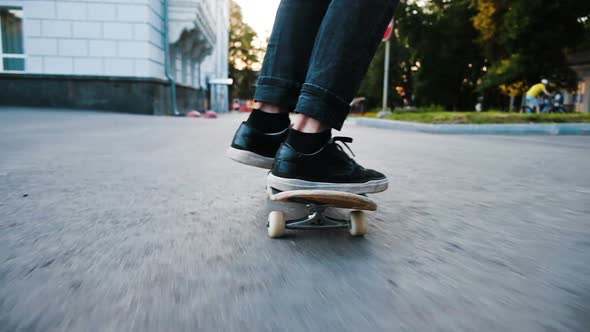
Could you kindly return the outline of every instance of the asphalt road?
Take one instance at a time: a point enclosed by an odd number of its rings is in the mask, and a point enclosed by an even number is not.
[[[364,238],[350,238],[346,232],[291,232],[285,239],[273,240],[266,236],[265,171],[233,163],[223,155],[243,115],[228,115],[215,119],[193,119],[82,112],[39,111],[0,109],[0,331],[507,331],[590,331],[590,137],[442,136],[357,127],[348,123],[343,133],[355,138],[352,148],[361,164],[384,171],[390,178],[390,190],[373,196],[380,208],[369,216],[369,234]]]

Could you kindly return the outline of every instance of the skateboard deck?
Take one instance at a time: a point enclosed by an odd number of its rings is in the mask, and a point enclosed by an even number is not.
[[[333,191],[327,190],[303,190],[281,191],[268,187],[269,200],[276,202],[294,203],[304,205],[307,210],[307,216],[296,219],[287,220],[283,211],[279,210],[275,210],[270,212],[267,225],[269,236],[274,238],[283,236],[286,229],[312,230],[313,229],[348,229],[351,235],[356,236],[362,236],[367,232],[368,228],[367,222],[363,211],[375,211],[377,208],[377,204],[365,195],[354,194],[346,192]],[[347,209],[352,210],[347,219],[336,218],[323,213],[329,208]]]
[[[323,190],[295,190],[291,191],[287,191],[274,193],[269,194],[272,201],[287,202],[306,204],[311,203],[330,207],[350,209],[372,211],[376,211],[377,207],[376,203],[371,200],[366,196],[343,192]]]

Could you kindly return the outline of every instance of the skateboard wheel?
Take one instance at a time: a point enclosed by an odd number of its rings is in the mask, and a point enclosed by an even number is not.
[[[366,220],[365,215],[362,211],[351,211],[350,214],[350,218],[349,231],[352,236],[362,236],[366,234],[368,229],[368,224]]]
[[[268,222],[267,226],[268,234],[271,238],[278,238],[283,236],[285,231],[286,226],[284,213],[280,211],[271,211],[268,217]]]

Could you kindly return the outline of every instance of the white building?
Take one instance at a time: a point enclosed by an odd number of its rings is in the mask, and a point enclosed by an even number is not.
[[[212,79],[228,78],[229,0],[0,0],[0,104],[9,105],[66,107],[110,110],[150,114],[172,114],[171,88],[176,92],[177,110],[183,112],[193,109],[212,109],[223,112],[229,109],[227,86],[207,84]]]

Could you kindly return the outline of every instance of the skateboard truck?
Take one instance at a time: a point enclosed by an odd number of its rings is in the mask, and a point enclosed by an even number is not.
[[[367,233],[368,227],[367,222],[363,210],[369,210],[374,211],[376,208],[376,204],[364,195],[360,195],[342,192],[319,190],[300,190],[286,191],[282,192],[273,188],[267,188],[271,200],[279,202],[289,202],[303,205],[307,211],[307,215],[296,219],[286,219],[284,211],[278,210],[274,210],[269,213],[267,227],[269,236],[275,238],[283,236],[286,229],[298,230],[339,229],[348,229],[350,234],[354,236],[362,236]],[[330,216],[325,213],[328,208],[341,208],[351,210],[348,219],[341,219]]]
[[[349,229],[349,221],[345,219],[334,218],[323,213],[328,207],[320,205],[309,203],[305,205],[309,214],[301,218],[290,220],[286,220],[286,225],[284,226],[288,229],[301,230],[326,229]]]

